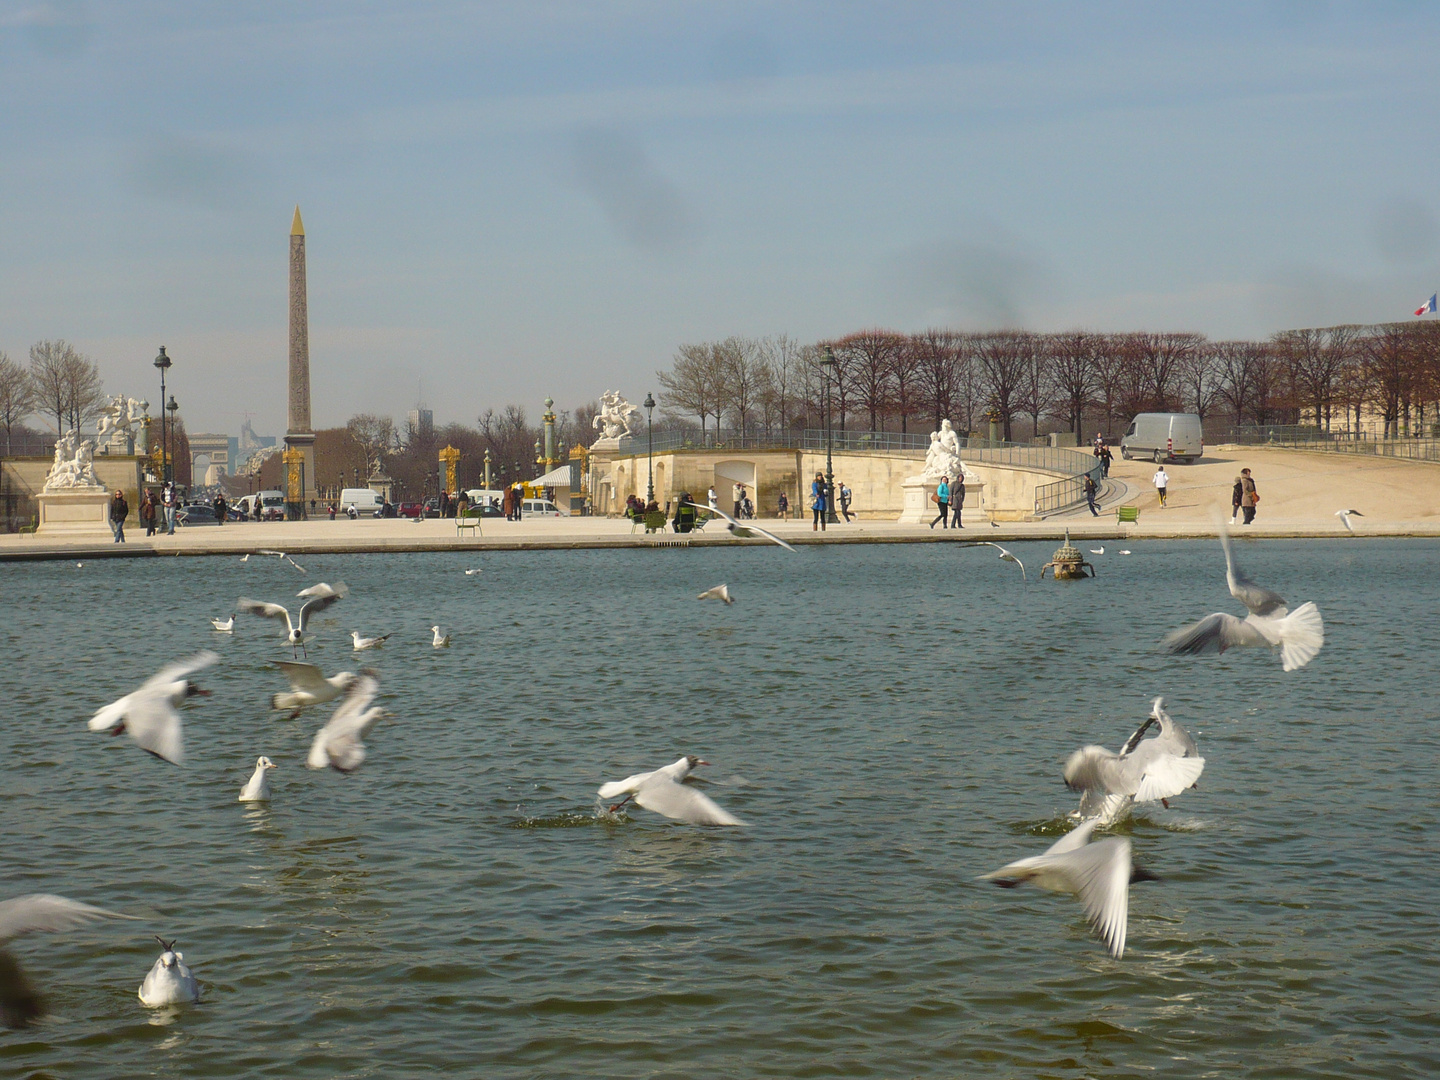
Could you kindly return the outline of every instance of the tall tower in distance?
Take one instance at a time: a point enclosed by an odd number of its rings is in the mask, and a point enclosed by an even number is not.
[[[304,455],[303,496],[306,502],[315,497],[317,487],[314,466],[314,434],[312,429],[308,340],[305,233],[298,205],[294,214],[290,239],[289,287],[289,350],[286,449],[299,451]]]

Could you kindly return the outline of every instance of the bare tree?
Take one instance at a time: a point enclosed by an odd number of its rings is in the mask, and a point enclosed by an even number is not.
[[[56,434],[62,434],[69,403],[67,373],[67,356],[73,353],[73,349],[63,340],[38,342],[30,347],[30,364],[29,373],[35,401],[35,411],[54,417]]]
[[[1097,338],[1093,362],[1095,403],[1101,410],[1103,417],[1103,433],[1107,438],[1111,437],[1116,412],[1121,409],[1128,367],[1123,335],[1110,334]]]
[[[714,362],[719,378],[721,413],[728,412],[734,417],[740,432],[740,443],[744,445],[750,415],[758,406],[763,380],[763,367],[754,341],[733,336],[712,346]]]
[[[1021,409],[1020,399],[1027,368],[1028,346],[1022,339],[1025,335],[1016,331],[1001,331],[983,337],[979,342],[977,357],[980,368],[983,373],[988,406],[1003,424],[1003,439],[1012,442],[1012,427],[1014,415]]]
[[[372,414],[358,414],[348,421],[346,427],[347,433],[360,447],[364,455],[367,475],[375,475],[383,466],[384,457],[396,447],[398,439],[395,426],[391,417]]]
[[[1219,397],[1221,385],[1219,355],[1215,344],[1205,340],[1180,361],[1176,375],[1176,381],[1180,396],[1181,410],[1195,412],[1203,421],[1213,409]]]
[[[97,363],[72,350],[65,363],[65,379],[67,399],[67,418],[69,425],[78,431],[89,421],[98,416],[106,401]]]
[[[717,422],[717,435],[722,409],[722,377],[714,347],[708,344],[690,344],[679,347],[671,372],[656,372],[662,388],[661,403],[664,411],[674,416],[693,415],[699,417],[703,438],[709,417],[714,416]]]
[[[846,382],[852,391],[857,405],[868,413],[870,432],[878,431],[880,417],[893,402],[893,378],[896,355],[903,350],[906,340],[903,335],[884,329],[869,329],[850,334],[834,343],[832,347],[837,360],[843,362],[847,376]]]
[[[785,333],[760,339],[756,344],[762,369],[760,401],[766,415],[766,426],[789,427],[792,413],[796,405],[797,385],[801,379],[800,368],[803,356],[814,350],[814,346],[804,346]]]
[[[1143,408],[1150,411],[1170,411],[1178,401],[1176,381],[1181,366],[1194,352],[1203,340],[1203,336],[1195,333],[1138,333],[1130,336],[1133,352],[1132,360],[1137,365],[1141,389],[1147,400]]]
[[[1258,395],[1267,391],[1269,376],[1263,369],[1269,364],[1267,347],[1258,343],[1246,341],[1217,342],[1212,346],[1215,358],[1219,383],[1218,396],[1228,404],[1235,416],[1237,426],[1244,424],[1247,415],[1251,415]]]
[[[1413,396],[1418,338],[1411,325],[1390,323],[1374,326],[1362,340],[1372,400],[1382,414],[1385,437],[1399,437],[1403,433],[1402,418],[1408,420],[1408,404]]]
[[[1017,337],[1017,346],[1021,353],[1022,371],[1016,404],[1032,418],[1031,434],[1035,437],[1039,436],[1040,417],[1051,409],[1052,400],[1051,356],[1046,342],[1036,334],[1021,331]]]
[[[913,356],[917,397],[928,405],[933,425],[932,430],[938,430],[941,420],[950,416],[956,395],[959,371],[957,361],[959,335],[951,331],[933,328],[911,336],[905,348]]]
[[[0,350],[0,421],[4,424],[6,440],[6,456],[11,455],[11,436],[13,427],[31,413],[34,407],[34,395],[30,379],[26,371],[5,353]]]
[[[1094,333],[1076,330],[1053,335],[1048,339],[1055,404],[1079,444],[1082,440],[1084,411],[1091,405],[1096,379],[1095,361],[1099,341]]]

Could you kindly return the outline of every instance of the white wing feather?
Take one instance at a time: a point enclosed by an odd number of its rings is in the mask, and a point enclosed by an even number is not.
[[[696,789],[674,781],[668,776],[657,773],[638,787],[633,800],[640,806],[672,819],[700,825],[741,826],[745,823],[721,808],[708,797]]]

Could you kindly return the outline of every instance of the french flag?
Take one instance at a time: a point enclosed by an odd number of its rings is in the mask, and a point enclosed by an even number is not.
[[[1428,301],[1416,310],[1413,314],[1418,317],[1428,313],[1433,313],[1437,311],[1437,294],[1432,294]]]

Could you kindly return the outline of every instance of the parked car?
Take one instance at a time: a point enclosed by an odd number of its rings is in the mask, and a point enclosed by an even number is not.
[[[536,516],[541,517],[564,517],[552,501],[540,499],[525,499],[522,503],[522,517]]]
[[[427,518],[436,518],[440,517],[439,503],[438,498],[433,497],[426,500],[423,505],[423,516]]]
[[[206,525],[218,525],[219,523],[213,507],[202,504],[186,504],[179,507],[176,512],[176,518],[177,526],[188,527]]]
[[[418,519],[422,515],[423,507],[421,503],[412,501],[401,502],[398,506],[398,516],[413,519]]]

